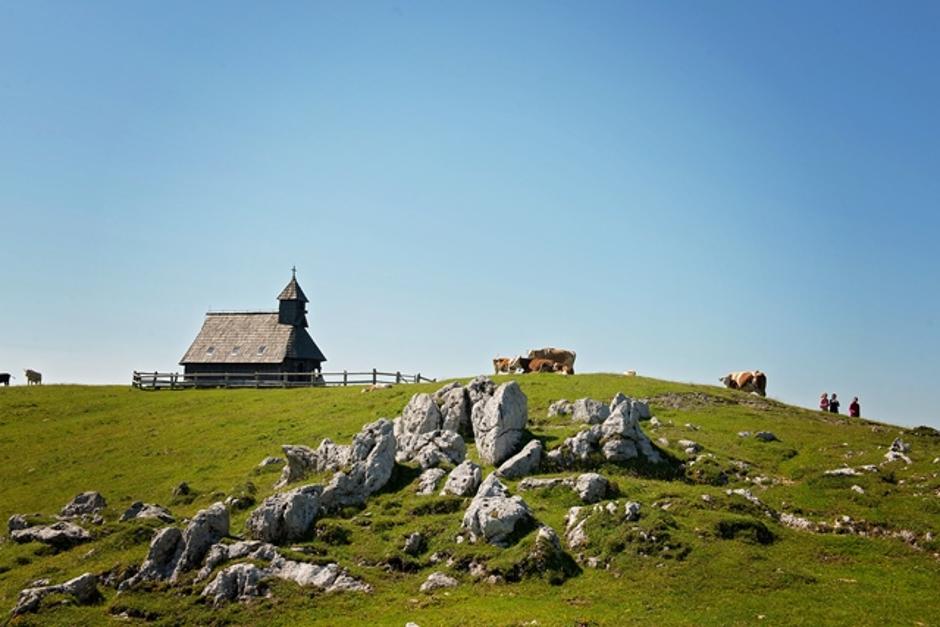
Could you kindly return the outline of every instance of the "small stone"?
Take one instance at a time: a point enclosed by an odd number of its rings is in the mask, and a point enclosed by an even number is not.
[[[285,461],[283,458],[274,456],[268,456],[261,461],[258,466],[262,468],[268,467],[270,466],[281,465],[285,463]]]
[[[431,574],[421,586],[419,591],[426,592],[432,592],[439,589],[456,587],[458,583],[456,579],[438,571]]]
[[[857,485],[851,485],[851,490],[855,492],[860,494],[864,494],[866,492],[865,491],[861,486]]]
[[[426,544],[424,536],[419,532],[415,532],[406,537],[402,551],[405,553],[412,556],[416,556],[425,550]]]
[[[191,494],[191,488],[186,482],[182,482],[173,489],[172,494],[174,496],[185,496]]]
[[[754,436],[756,439],[767,442],[778,441],[777,436],[771,432],[767,431],[758,431]]]

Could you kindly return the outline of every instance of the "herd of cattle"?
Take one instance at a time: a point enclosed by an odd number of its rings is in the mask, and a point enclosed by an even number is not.
[[[551,372],[569,375],[574,375],[574,364],[576,352],[568,350],[555,348],[531,349],[527,356],[507,357],[497,357],[493,359],[494,375],[522,373]],[[767,379],[766,374],[759,370],[731,372],[718,380],[728,388],[766,396]],[[628,376],[636,376],[636,370],[631,370],[623,373]]]
[[[568,350],[552,348],[530,350],[527,357],[520,356],[512,357],[497,357],[493,359],[494,373],[499,374],[531,373],[540,372],[554,372],[569,375],[574,375],[574,363],[577,353]]]
[[[29,369],[24,370],[27,382],[27,385],[38,384],[42,384],[42,376],[39,372]],[[9,386],[11,379],[15,378],[9,373],[0,373],[0,385]]]

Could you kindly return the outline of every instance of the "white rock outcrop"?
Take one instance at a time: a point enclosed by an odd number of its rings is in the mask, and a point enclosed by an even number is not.
[[[500,465],[496,472],[498,476],[508,479],[514,479],[526,476],[537,472],[540,464],[543,450],[541,442],[537,440],[532,440],[518,453],[508,459]]]
[[[302,540],[308,536],[321,510],[321,496],[324,489],[319,485],[310,485],[297,488],[283,493],[275,494],[265,499],[261,505],[252,512],[246,523],[247,535],[256,540],[277,544]]]
[[[476,494],[480,485],[482,478],[482,470],[480,466],[469,460],[466,460],[451,471],[440,494],[442,495],[471,496]]]
[[[482,540],[497,546],[507,546],[512,535],[526,525],[532,524],[534,519],[528,506],[519,496],[510,496],[508,490],[495,475],[490,475],[480,486],[479,490],[464,514],[462,526],[468,532],[470,541],[475,542]]]
[[[515,380],[503,384],[497,388],[493,395],[483,403],[474,406],[472,417],[474,436],[478,452],[482,460],[488,464],[499,465],[518,451],[528,418],[527,399]]]

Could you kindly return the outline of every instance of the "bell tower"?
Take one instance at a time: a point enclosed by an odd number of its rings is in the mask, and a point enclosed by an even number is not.
[[[279,304],[279,310],[278,323],[307,328],[308,325],[306,317],[306,305],[309,301],[297,282],[296,277],[296,268],[293,266],[291,280],[278,296]]]

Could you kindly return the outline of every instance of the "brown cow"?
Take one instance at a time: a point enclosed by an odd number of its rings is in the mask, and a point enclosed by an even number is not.
[[[766,390],[767,378],[765,374],[758,370],[753,371],[742,371],[730,373],[719,379],[727,388],[756,393],[762,396],[766,396]]]
[[[509,358],[501,357],[497,357],[493,359],[494,372],[495,376],[502,373],[507,374],[513,371],[511,364],[513,360]]]
[[[39,372],[29,369],[24,370],[27,381],[27,385],[31,385],[35,384],[38,385],[42,383],[42,376]]]
[[[568,374],[574,374],[574,364],[576,357],[576,352],[568,350],[548,347],[548,348],[537,349],[529,350],[528,359],[547,359],[562,365],[565,369],[559,369],[558,372],[564,372]]]

